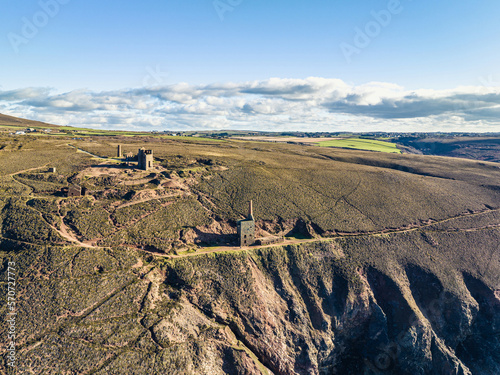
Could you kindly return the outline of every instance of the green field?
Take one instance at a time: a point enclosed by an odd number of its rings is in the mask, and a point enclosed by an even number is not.
[[[322,147],[335,147],[355,149],[371,151],[376,151],[390,153],[402,153],[395,144],[387,142],[370,139],[350,138],[342,139],[319,142],[317,144]]]

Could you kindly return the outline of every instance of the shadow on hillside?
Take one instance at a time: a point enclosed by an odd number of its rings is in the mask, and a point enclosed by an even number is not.
[[[196,232],[195,244],[201,247],[224,246],[230,246],[228,247],[238,246],[238,238],[237,234],[224,234],[205,232],[198,229],[194,228],[195,234]]]

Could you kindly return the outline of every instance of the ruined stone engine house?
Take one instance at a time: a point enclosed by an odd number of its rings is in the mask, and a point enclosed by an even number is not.
[[[240,244],[241,247],[246,246],[252,246],[255,242],[255,220],[253,216],[253,212],[252,201],[249,201],[249,212],[247,218],[237,222],[237,231]]]
[[[149,170],[153,168],[153,159],[154,161],[153,155],[153,151],[151,150],[147,150],[141,147],[138,151],[138,156],[137,154],[138,162],[138,168],[145,170]]]

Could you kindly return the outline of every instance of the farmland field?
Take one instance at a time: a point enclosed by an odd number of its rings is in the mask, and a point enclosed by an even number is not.
[[[236,139],[250,141],[260,141],[273,142],[296,143],[306,143],[310,144],[319,142],[318,140],[324,141],[328,141],[341,139],[337,137],[326,137],[322,138],[308,137],[302,137],[280,136],[243,136],[241,137],[232,137],[232,139]]]
[[[322,147],[334,147],[354,149],[383,152],[390,153],[401,153],[401,152],[394,143],[387,142],[376,140],[371,139],[353,138],[349,138],[345,139],[341,139],[318,142],[317,144]]]

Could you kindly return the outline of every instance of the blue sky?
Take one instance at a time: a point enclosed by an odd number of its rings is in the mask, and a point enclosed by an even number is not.
[[[443,130],[500,131],[497,113],[500,78],[499,21],[500,3],[496,1],[364,0],[360,1],[190,0],[97,1],[93,0],[3,0],[0,18],[0,112],[64,124],[110,128],[224,128],[336,130]],[[294,88],[309,92],[299,98],[291,92]]]

